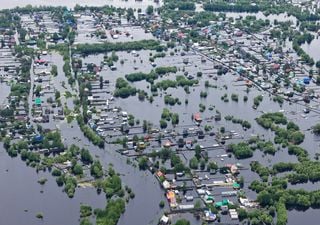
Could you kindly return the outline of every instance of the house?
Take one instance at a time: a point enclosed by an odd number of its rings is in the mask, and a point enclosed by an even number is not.
[[[163,215],[160,220],[159,223],[159,225],[165,225],[170,224],[170,222],[169,217],[168,217],[165,215]]]
[[[201,114],[198,112],[199,113],[195,113],[194,116],[194,120],[199,123],[203,122],[202,121]]]
[[[172,208],[176,208],[177,206],[176,197],[174,191],[168,191],[166,195],[168,201],[169,201],[171,209]]]
[[[236,210],[234,209],[229,209],[229,213],[232,220],[237,220],[238,218],[238,214]]]
[[[43,59],[39,59],[35,60],[35,63],[38,64],[42,65],[47,63],[47,61]]]

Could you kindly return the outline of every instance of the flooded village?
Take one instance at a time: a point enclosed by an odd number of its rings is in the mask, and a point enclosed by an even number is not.
[[[320,56],[317,52],[320,30],[320,6],[318,1],[293,2],[289,1],[177,1],[173,0],[155,1],[129,1],[97,3],[75,2],[65,6],[38,6],[24,6],[2,10],[0,14],[0,124],[1,128],[0,175],[2,182],[0,195],[7,204],[0,206],[0,224],[100,224],[187,224],[258,224],[297,225],[302,223],[317,224],[320,204],[319,119]]]

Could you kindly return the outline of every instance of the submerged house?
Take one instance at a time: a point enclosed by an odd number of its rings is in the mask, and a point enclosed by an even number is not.
[[[198,113],[195,113],[193,117],[194,119],[197,123],[201,123],[202,121],[201,115],[198,111]]]

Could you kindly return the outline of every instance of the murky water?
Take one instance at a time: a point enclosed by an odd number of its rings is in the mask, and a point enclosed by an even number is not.
[[[90,143],[83,135],[75,121],[72,125],[62,123],[59,127],[61,130],[62,136],[66,138],[67,145],[74,143],[80,146],[84,146],[90,149],[92,155],[98,156],[104,167],[107,168],[110,163],[114,166],[115,170],[122,175],[121,178],[124,184],[129,186],[135,194],[135,198],[129,202],[126,208],[126,212],[121,217],[118,224],[156,224],[161,215],[161,211],[158,205],[160,201],[164,199],[164,196],[160,187],[154,176],[148,172],[139,171],[139,169],[127,164],[126,158],[120,155],[115,151],[119,147],[107,145],[104,150],[98,148]],[[78,142],[74,137],[78,138],[82,141]]]
[[[39,172],[39,174],[37,174],[34,168],[27,167],[23,161],[19,158],[10,158],[1,145],[0,152],[0,177],[1,181],[0,190],[2,202],[0,205],[1,214],[0,219],[0,224],[12,225],[21,224],[75,224],[73,225],[79,224],[78,220],[80,217],[80,204],[82,203],[91,205],[95,207],[105,207],[105,198],[104,194],[98,195],[94,189],[77,189],[74,198],[70,199],[62,192],[62,188],[57,186],[55,179],[50,173]],[[36,182],[43,177],[47,178],[48,180],[45,185],[42,186]],[[36,213],[42,212],[44,217],[43,221],[36,218]]]
[[[167,93],[179,98],[183,104],[175,106],[165,106],[163,102],[163,96],[155,97],[153,105],[146,101],[139,101],[136,96],[117,100],[116,105],[120,106],[140,120],[147,119],[158,126],[161,113],[163,107],[167,107],[172,111],[180,114],[180,124],[192,124],[190,114],[198,111],[199,102],[205,104],[207,108],[211,105],[215,107],[213,111],[207,109],[203,114],[203,118],[209,118],[214,115],[215,111],[219,110],[223,116],[232,115],[237,118],[249,120],[253,127],[245,133],[240,126],[224,120],[210,123],[215,127],[225,126],[227,130],[236,130],[246,137],[252,134],[263,134],[266,139],[272,139],[274,134],[263,129],[255,123],[253,119],[261,115],[261,111],[274,112],[284,109],[286,115],[300,126],[302,130],[306,130],[318,120],[317,115],[310,114],[306,119],[301,117],[304,106],[284,104],[282,108],[271,100],[268,95],[252,89],[248,95],[249,100],[246,104],[242,102],[243,96],[246,95],[244,86],[234,86],[236,77],[229,74],[218,78],[218,82],[211,80],[204,74],[199,87],[190,88],[191,94],[186,94],[182,88],[176,89],[168,89]],[[105,195],[97,195],[94,189],[77,189],[73,199],[69,199],[55,183],[54,178],[48,173],[37,174],[33,168],[27,168],[19,158],[11,159],[1,147],[0,154],[0,178],[3,182],[0,186],[0,197],[5,204],[0,204],[0,224],[12,225],[19,224],[65,224],[74,225],[79,224],[79,208],[81,202],[100,208],[105,206]],[[162,213],[157,204],[164,198],[163,193],[154,177],[149,172],[142,172],[126,163],[126,159],[115,152],[118,147],[106,145],[106,150],[101,150],[94,146],[85,138],[77,125],[62,122],[57,125],[68,146],[72,143],[89,148],[92,153],[100,158],[105,168],[111,163],[122,176],[124,183],[133,189],[136,198],[130,201],[126,209],[126,213],[120,217],[119,224],[155,224]],[[134,58],[126,52],[117,53],[120,59],[126,59],[124,64],[116,63],[117,71],[104,70],[100,73],[105,79],[109,79],[112,86],[118,77],[134,72],[133,67],[138,67],[137,71],[148,72],[153,68],[148,62],[150,51],[139,51],[140,57]],[[176,55],[165,58],[155,59],[158,66],[176,65],[180,68],[185,67],[186,71],[193,75],[205,68],[213,67],[209,61],[200,67],[200,56],[190,55],[184,58],[189,58],[192,63],[184,67],[181,62],[183,57]],[[296,161],[296,157],[288,156],[285,149],[276,153],[275,157],[265,156],[260,152],[256,151],[253,158],[239,161],[247,166],[251,160],[257,160],[266,166],[282,161]],[[88,4],[88,1],[57,1],[51,2],[46,0],[26,1],[2,1],[1,8],[8,8],[30,4],[37,5],[65,5],[72,8],[76,3],[83,5]],[[89,5],[101,5],[108,4],[121,7],[145,8],[149,5],[154,5],[153,1],[145,0],[141,2],[130,1],[92,0]],[[309,217],[312,213],[313,222],[319,220],[318,211],[309,210],[303,214],[295,211],[289,212],[289,225],[300,224],[301,218]],[[306,138],[302,146],[306,148],[312,157],[318,150],[318,143],[310,132],[306,132]],[[207,99],[200,98],[200,92],[204,87],[204,82],[208,78],[212,84],[218,84],[218,89],[209,88]],[[235,93],[239,94],[239,103],[233,102],[225,103],[219,98],[226,93]],[[59,86],[61,68],[63,63],[61,57],[54,54],[51,58],[59,66],[59,78],[53,81],[55,86]],[[253,98],[259,94],[264,94],[264,99],[258,110],[252,110]],[[285,15],[266,17],[258,12],[257,18],[281,21],[294,18],[290,18]],[[99,65],[104,55],[88,57],[83,61],[88,63],[93,62]],[[246,182],[259,178],[249,170],[245,170],[240,173],[248,178]],[[144,81],[133,84],[138,88],[150,92],[148,88],[149,84]],[[40,177],[47,177],[48,181],[42,188],[37,182]],[[44,212],[44,221],[38,220],[35,216],[37,212]],[[193,224],[201,224],[189,213],[186,217],[191,220]],[[219,165],[234,162],[234,158],[219,162]],[[253,199],[256,195],[248,190],[248,196]],[[176,76],[172,74],[161,79],[172,79]],[[222,84],[228,84],[228,91],[222,88]],[[243,14],[235,14],[227,13],[227,16],[238,16]],[[188,106],[183,103],[186,98],[189,102]],[[193,153],[187,154],[187,158],[193,157]],[[213,156],[223,152],[209,153]],[[304,188],[313,190],[308,184]],[[177,74],[182,75],[181,70]],[[40,193],[41,189],[45,193]]]
[[[313,58],[315,62],[319,61],[320,59],[319,49],[320,43],[320,39],[317,34],[313,34],[315,35],[315,39],[309,44],[306,43],[301,46],[305,52]]]
[[[256,16],[257,20],[258,19],[266,20],[267,19],[273,22],[276,20],[279,22],[283,22],[290,21],[294,24],[296,24],[297,18],[293,16],[289,16],[285,13],[282,13],[278,15],[272,14],[271,14],[267,16],[262,12],[254,13],[250,13],[242,12],[244,13],[231,12],[227,12],[226,15],[228,17],[238,18],[242,17],[244,18],[247,16]]]

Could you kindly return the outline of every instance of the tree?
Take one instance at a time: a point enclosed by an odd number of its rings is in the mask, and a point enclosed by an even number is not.
[[[59,99],[61,95],[59,91],[56,91],[55,94],[55,99],[58,100]]]
[[[316,62],[316,67],[320,72],[320,60]]]
[[[237,159],[241,159],[248,158],[252,157],[253,153],[252,149],[250,147],[247,143],[241,142],[242,143],[234,144],[229,145],[229,148],[234,154]]]
[[[239,208],[238,211],[239,220],[241,221],[247,218],[248,215],[246,210],[242,208]]]
[[[196,145],[195,148],[195,157],[199,160],[201,157],[201,149],[200,145]]]
[[[274,202],[273,201],[272,197],[270,193],[266,191],[261,191],[258,196],[257,199],[257,201],[262,205],[260,206],[265,206],[270,205]]]
[[[146,133],[148,129],[148,124],[146,120],[143,120],[143,132]]]
[[[172,119],[172,124],[173,126],[179,124],[179,114],[175,113],[173,115],[172,113],[171,121]]]
[[[148,15],[152,15],[154,10],[153,6],[151,5],[149,5],[146,10],[146,14]]]
[[[165,206],[165,203],[162,199],[159,204],[159,207],[162,208]]]
[[[52,35],[52,39],[56,42],[60,39],[58,34],[56,32]]]
[[[90,171],[92,176],[96,178],[101,178],[103,175],[103,169],[101,164],[100,161],[97,160],[96,162],[95,160],[91,166]]]
[[[82,175],[83,174],[83,170],[81,165],[77,164],[76,163],[72,169],[73,173],[76,175]]]
[[[144,170],[146,170],[148,167],[148,161],[147,157],[141,157],[139,160],[139,169]]]
[[[81,154],[81,161],[86,164],[91,164],[93,161],[92,157],[89,151],[89,150],[82,148],[81,151],[80,156]]]
[[[103,89],[103,77],[101,75],[99,79],[100,83],[100,89]]]
[[[311,204],[310,199],[308,195],[298,194],[296,197],[296,203],[299,207],[304,208],[308,208]]]
[[[134,14],[134,12],[132,8],[129,8],[127,11],[127,18],[128,22],[130,19],[135,17]]]
[[[36,86],[35,95],[39,97],[40,95],[40,91],[41,93],[42,89],[41,85],[38,85]]]
[[[208,169],[209,170],[217,170],[218,168],[218,166],[216,162],[209,162],[208,167],[207,165]]]
[[[161,119],[160,122],[160,127],[161,129],[165,129],[167,126],[167,122],[163,119]]]
[[[92,224],[88,218],[85,218],[81,220],[80,225],[92,225]]]
[[[51,72],[51,73],[53,76],[57,76],[58,75],[57,66],[56,65],[52,65]]]
[[[316,76],[316,84],[319,85],[320,85],[320,76],[318,76],[320,75]]]
[[[299,144],[303,142],[304,138],[304,134],[298,131],[294,131],[296,132],[291,132],[290,135],[289,139],[292,143],[297,144]]]
[[[192,169],[198,169],[198,166],[199,162],[197,158],[195,157],[193,157],[189,162],[189,167]]]
[[[312,127],[312,130],[315,135],[320,135],[320,123],[316,124],[316,125]]]
[[[190,225],[190,222],[188,220],[184,219],[179,219],[181,220],[176,220],[178,221],[174,224],[177,225]]]

